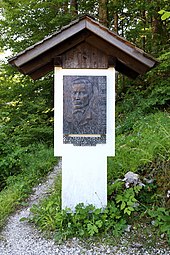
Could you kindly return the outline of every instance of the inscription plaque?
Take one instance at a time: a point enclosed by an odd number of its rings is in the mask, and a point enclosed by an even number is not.
[[[106,143],[106,84],[106,76],[82,76],[65,75],[63,78],[63,143],[71,143],[78,146],[87,145],[95,145],[98,143]]]

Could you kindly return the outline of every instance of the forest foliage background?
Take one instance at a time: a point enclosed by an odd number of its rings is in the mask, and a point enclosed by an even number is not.
[[[169,85],[170,63],[169,40],[170,24],[168,16],[169,0],[149,0],[145,1],[137,0],[74,0],[70,1],[52,0],[0,0],[0,52],[8,50],[14,55],[42,39],[83,14],[90,14],[106,26],[158,59],[160,63],[155,69],[133,81],[119,74],[117,81],[116,94],[116,158],[108,158],[108,185],[117,178],[122,178],[125,173],[130,170],[138,173],[145,177],[155,179],[155,185],[151,192],[153,197],[150,203],[159,206],[167,207],[168,203],[167,193],[169,189],[168,176],[170,169],[170,146],[169,142],[170,119],[169,115],[170,105],[170,89]],[[53,97],[53,73],[50,73],[41,79],[33,82],[29,77],[24,76],[8,65],[7,61],[0,61],[0,190],[4,192],[14,183],[21,174],[26,173],[26,180],[30,177],[29,172],[34,168],[30,161],[38,160],[37,151],[43,151],[39,155],[40,160],[34,173],[38,174],[35,178],[42,176],[51,168],[55,161],[52,152],[46,159],[47,166],[42,159],[45,152],[53,149],[53,128],[54,114]],[[112,199],[112,189],[109,188],[109,199]],[[35,184],[34,180],[30,180],[31,185]],[[14,203],[20,199],[16,196]],[[13,210],[13,205],[9,210]],[[162,197],[162,203],[159,202]]]

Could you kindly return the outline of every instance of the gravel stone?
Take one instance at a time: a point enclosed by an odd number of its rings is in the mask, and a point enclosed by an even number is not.
[[[49,239],[45,239],[39,231],[30,223],[26,221],[20,221],[21,218],[25,218],[29,217],[30,213],[30,209],[33,204],[37,204],[40,199],[49,194],[49,189],[53,187],[54,181],[57,175],[61,170],[62,166],[60,161],[58,165],[54,169],[47,177],[46,181],[40,184],[35,188],[33,189],[34,193],[30,197],[28,201],[28,206],[21,209],[11,216],[10,216],[6,226],[4,228],[0,233],[0,255],[105,255],[109,254],[116,255],[170,255],[170,249],[166,248],[167,249],[159,248],[161,249],[151,248],[146,250],[142,245],[136,242],[132,245],[128,245],[128,241],[123,239],[122,243],[116,246],[112,245],[91,243],[86,244],[86,241],[82,242],[76,238],[71,239],[63,244],[56,244],[53,240]]]

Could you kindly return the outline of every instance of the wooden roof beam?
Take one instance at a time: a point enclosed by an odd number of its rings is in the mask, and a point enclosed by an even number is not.
[[[84,41],[89,34],[90,33],[86,30],[84,31],[82,31],[71,38],[69,40],[59,44],[51,49],[50,49],[42,54],[41,53],[41,57],[36,57],[36,58],[31,60],[25,64],[20,66],[22,67],[24,75],[29,73],[32,72],[38,68],[45,65],[46,63],[55,58],[59,56],[65,52],[79,44]]]
[[[126,54],[120,50],[120,49],[113,46],[112,46],[104,40],[98,37],[98,36],[93,35],[89,37],[86,40],[89,44],[96,47],[104,52],[109,55],[115,57],[121,61],[123,63],[127,65],[136,72],[140,74],[143,74],[150,69],[148,66],[146,66],[140,62],[135,59],[133,59],[133,57],[128,54]]]
[[[94,20],[90,19],[89,18],[87,22],[86,20],[86,28],[98,36],[105,39],[110,45],[112,45],[118,49],[133,57],[135,59],[141,62],[151,68],[154,66],[155,63],[156,62],[151,59],[145,56],[146,54],[140,49],[134,46],[132,48],[132,44],[127,41],[119,36],[113,32],[109,31],[108,29],[103,26],[99,24],[96,27],[96,23]]]
[[[72,26],[67,29],[67,34],[64,29],[63,31],[62,31],[57,34],[50,37],[47,37],[47,39],[42,41],[42,43],[35,44],[33,47],[28,48],[25,52],[21,52],[16,59],[14,58],[9,61],[11,62],[15,62],[16,67],[17,66],[20,66],[29,61],[30,61],[35,58],[38,57],[45,52],[49,50],[49,47],[52,48],[56,46],[58,44],[63,42],[67,39],[70,38],[81,31],[85,28],[85,20],[80,20],[79,22],[74,24],[74,26]],[[50,41],[50,46],[49,43],[49,39]]]
[[[48,63],[42,67],[33,72],[29,73],[29,76],[34,80],[36,80],[42,77],[54,69],[54,65],[53,62],[49,62],[51,63]]]

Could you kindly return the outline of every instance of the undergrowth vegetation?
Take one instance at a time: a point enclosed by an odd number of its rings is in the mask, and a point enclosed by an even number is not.
[[[148,115],[137,121],[133,124],[130,132],[117,135],[116,140],[116,158],[108,158],[108,175],[109,181],[115,178],[121,177],[128,171],[132,171],[136,172],[139,168],[145,167],[158,158],[161,161],[165,161],[170,159],[170,115],[166,112],[156,112],[158,113]],[[112,174],[114,170],[114,175]]]
[[[151,114],[140,120],[134,124],[133,128],[129,134],[119,134],[116,138],[116,157],[108,159],[108,207],[97,210],[93,205],[84,206],[84,204],[78,204],[73,213],[69,208],[61,211],[61,199],[60,201],[61,181],[56,184],[57,188],[52,195],[44,200],[38,205],[33,206],[32,211],[33,215],[31,219],[36,224],[45,232],[53,231],[55,240],[60,241],[77,236],[80,238],[92,236],[101,236],[108,235],[117,237],[120,236],[129,224],[135,224],[135,218],[139,221],[144,221],[161,233],[170,241],[170,220],[168,192],[169,183],[170,143],[169,134],[170,136],[170,119],[168,113],[158,112],[155,114]],[[124,174],[130,171],[138,173],[141,179],[142,185],[132,185],[126,187],[124,179]],[[161,164],[164,167],[160,168]],[[159,167],[157,164],[159,161]]]
[[[53,155],[53,149],[48,148],[45,144],[33,144],[23,151],[25,152],[20,155],[20,158],[18,154],[18,160],[20,163],[20,174],[14,173],[10,176],[6,177],[5,187],[0,193],[0,227],[3,226],[8,216],[18,207],[22,205],[27,197],[31,194],[32,188],[36,184],[51,170],[53,165],[57,163],[57,159]]]

